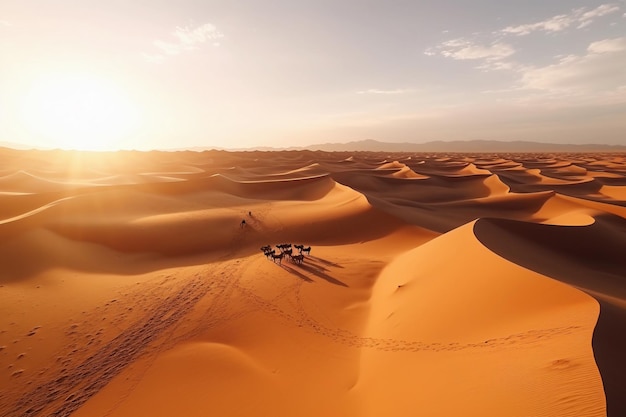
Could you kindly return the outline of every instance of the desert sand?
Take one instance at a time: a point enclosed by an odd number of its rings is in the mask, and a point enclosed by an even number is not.
[[[626,181],[626,154],[461,154],[282,152],[140,152],[90,153],[0,149],[0,415],[8,417],[35,416],[115,417],[170,416],[376,417],[381,416],[626,416]],[[284,243],[310,245],[301,262],[268,259],[259,248]]]

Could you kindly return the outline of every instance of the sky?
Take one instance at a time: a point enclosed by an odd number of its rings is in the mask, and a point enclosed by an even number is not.
[[[436,140],[522,140],[544,142],[626,144],[626,1],[534,0],[507,2],[500,0],[173,0],[3,0],[0,4],[0,141],[37,147],[103,150],[128,149],[170,149],[200,147],[242,148],[263,146],[282,147],[371,139],[387,142],[426,142]]]

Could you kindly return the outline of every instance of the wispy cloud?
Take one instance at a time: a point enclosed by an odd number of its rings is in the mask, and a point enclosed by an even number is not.
[[[413,92],[415,90],[409,89],[391,89],[387,90],[383,89],[367,89],[369,90],[365,90],[357,91],[357,94],[372,94],[385,95],[404,94]]]
[[[620,37],[622,38],[607,39],[591,43],[588,48],[589,53],[597,53],[595,54],[604,53],[617,52],[626,50],[626,37]]]
[[[178,43],[184,50],[192,50],[197,48],[197,45],[204,43],[208,41],[213,41],[214,45],[224,36],[214,25],[208,23],[192,29],[188,27],[177,27],[173,34],[178,39]]]
[[[515,80],[508,86],[487,91],[491,94],[506,95],[514,102],[562,106],[577,105],[606,105],[626,102],[626,37],[605,38],[588,43],[584,53],[567,54],[555,56],[549,65],[517,62],[512,59],[522,41],[519,37],[533,33],[553,33],[570,29],[577,30],[585,28],[602,17],[618,13],[617,16],[622,16],[620,5],[611,3],[592,8],[580,8],[538,22],[508,27],[489,33],[478,33],[466,38],[459,38],[448,40],[428,49],[424,53],[430,56],[439,56],[456,60],[463,60],[478,63],[475,68],[483,70],[508,70]]]
[[[202,44],[210,43],[214,46],[219,46],[220,39],[224,37],[223,33],[218,30],[214,25],[208,23],[195,27],[177,27],[172,34],[174,39],[169,41],[156,40],[152,43],[159,51],[159,53],[153,54],[143,54],[144,58],[151,62],[161,62],[168,56],[172,56],[199,49]]]
[[[570,13],[566,14],[557,15],[545,20],[533,23],[525,24],[514,26],[509,26],[499,31],[500,33],[521,36],[527,35],[533,32],[545,32],[549,33],[562,31],[573,26],[579,29],[589,26],[597,18],[620,11],[620,7],[615,4],[603,4],[591,10],[584,8],[573,9]]]
[[[500,41],[496,41],[486,44],[478,43],[469,39],[461,38],[455,39],[443,42],[435,47],[427,49],[424,53],[429,56],[438,55],[457,60],[467,60],[480,61],[478,68],[489,70],[510,69],[512,65],[504,60],[515,53],[515,49],[510,44]]]
[[[590,98],[611,97],[626,103],[626,71],[626,37],[596,41],[589,45],[585,54],[561,57],[557,63],[541,67],[529,67],[520,72],[520,89],[527,90],[532,90],[562,97],[584,97]]]
[[[511,45],[501,42],[494,42],[488,45],[481,45],[465,39],[455,39],[455,40],[444,42],[440,45],[440,52],[443,56],[459,60],[474,60],[478,59],[497,60],[507,57],[515,53],[514,49]]]
[[[622,71],[626,64],[626,37],[607,39],[589,44],[585,54],[560,56],[555,64],[543,66],[537,66],[517,67],[518,81],[512,86],[504,89],[488,90],[483,91],[484,94],[514,94],[507,101],[527,105],[549,107],[555,104],[561,107],[573,107],[583,105],[601,105],[622,104],[626,103],[626,72]]]
[[[470,37],[447,40],[425,50],[424,54],[430,56],[437,55],[456,60],[469,60],[478,62],[477,69],[488,71],[505,70],[521,71],[529,67],[515,62],[510,57],[516,53],[515,38],[535,32],[551,33],[563,31],[568,28],[582,29],[590,25],[598,18],[620,11],[620,5],[612,3],[606,3],[592,9],[583,7],[571,10],[569,13],[557,15],[538,22],[506,27],[490,33],[475,33]],[[597,48],[611,46],[598,44]]]

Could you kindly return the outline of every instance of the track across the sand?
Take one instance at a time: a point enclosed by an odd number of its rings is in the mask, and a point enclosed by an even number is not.
[[[134,382],[130,381],[130,389],[101,414],[107,416],[131,394],[132,390],[159,355],[179,343],[205,333],[211,329],[242,317],[255,311],[261,311],[275,317],[287,327],[311,333],[345,346],[357,349],[371,349],[388,352],[440,352],[473,349],[504,349],[522,344],[537,343],[556,336],[580,331],[576,326],[533,330],[522,333],[470,343],[435,343],[427,341],[367,337],[349,329],[342,328],[312,313],[311,307],[318,302],[305,290],[305,286],[319,279],[315,274],[301,268],[295,280],[293,272],[278,283],[271,297],[263,297],[241,279],[245,274],[260,275],[266,259],[258,255],[238,258],[235,250],[245,244],[246,232],[234,236],[230,246],[232,250],[217,262],[158,277],[131,290],[84,316],[81,322],[67,328],[69,346],[58,352],[56,362],[44,369],[26,386],[17,385],[11,390],[0,394],[0,409],[4,410],[3,417],[34,416],[70,416],[130,365],[139,366]],[[110,327],[118,328],[120,332],[109,338],[103,330],[103,321]],[[258,211],[259,220],[272,213]],[[336,285],[336,291],[350,291],[344,286]],[[194,312],[193,324],[184,319]],[[233,302],[235,298],[244,298],[246,302]]]
[[[225,319],[222,313],[234,285],[230,278],[239,276],[240,269],[243,264],[238,260],[229,260],[205,267],[205,271],[196,273],[191,276],[170,276],[155,283],[149,291],[139,289],[104,306],[102,310],[90,313],[83,321],[72,326],[67,330],[71,345],[57,353],[57,361],[44,369],[26,386],[16,384],[14,388],[3,392],[0,396],[0,405],[5,417],[32,416],[69,416],[107,384],[126,367],[145,354],[156,358],[156,353],[173,345],[183,337],[171,337],[182,320],[204,296],[212,296],[214,302],[209,310],[205,312],[205,316],[213,319],[214,323]],[[109,314],[114,315],[108,326],[125,326],[117,336],[107,341],[102,331],[77,331],[77,329],[87,328],[93,323],[103,322]],[[146,311],[128,325],[124,322],[130,319],[129,309]],[[209,320],[204,326],[212,324]]]

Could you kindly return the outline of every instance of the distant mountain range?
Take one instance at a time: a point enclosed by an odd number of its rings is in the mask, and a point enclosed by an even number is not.
[[[423,143],[413,143],[407,142],[399,143],[383,142],[369,139],[342,143],[327,143],[296,147],[279,148],[275,147],[232,148],[214,147],[201,147],[166,149],[160,149],[166,151],[194,151],[199,152],[207,150],[238,151],[269,151],[302,150],[334,152],[433,152],[450,153],[454,152],[467,153],[488,153],[577,152],[626,152],[626,145],[588,144],[562,144],[525,141],[504,141],[482,140],[460,141],[434,141]],[[34,148],[26,145],[8,142],[0,142],[0,147],[4,147],[22,150]]]
[[[199,147],[174,150],[191,150],[195,151],[212,150],[237,151],[283,151],[288,150],[293,151],[302,150],[336,152],[432,152],[451,153],[455,152],[468,153],[501,153],[566,152],[578,153],[583,152],[626,152],[626,145],[586,144],[562,144],[525,141],[504,141],[482,140],[460,141],[434,141],[423,143],[411,143],[407,142],[399,143],[383,142],[369,139],[344,143],[327,143],[310,145],[299,147],[289,147],[285,148],[271,147],[235,148]]]
[[[0,147],[8,148],[17,150],[21,150],[36,149],[35,147],[18,143],[12,142],[10,142],[0,141]]]
[[[521,141],[514,141],[510,142],[502,141],[475,140],[469,141],[435,141],[423,143],[388,143],[369,139],[344,143],[328,143],[308,146],[300,148],[288,148],[292,149],[300,149],[330,151],[362,151],[385,152],[473,152],[477,153],[490,152],[605,152],[626,151],[626,145],[584,144],[562,144]]]

